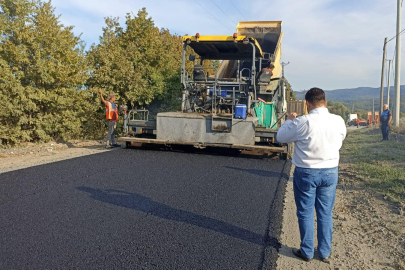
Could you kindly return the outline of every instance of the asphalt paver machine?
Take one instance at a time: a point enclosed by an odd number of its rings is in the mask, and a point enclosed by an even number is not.
[[[198,34],[182,38],[183,46],[181,74],[182,92],[182,102],[180,111],[158,113],[155,121],[149,121],[147,110],[129,111],[123,124],[127,136],[119,138],[124,146],[130,145],[157,144],[169,146],[174,145],[189,145],[199,148],[217,147],[237,149],[241,151],[263,154],[280,154],[286,157],[290,152],[290,145],[278,143],[276,137],[277,129],[284,121],[287,110],[285,79],[282,75],[282,67],[280,63],[283,33],[281,29],[282,21],[266,21],[262,22],[240,22],[237,27],[237,32],[230,36],[206,36]],[[206,60],[219,60],[221,65],[215,70],[211,67],[203,66]],[[271,64],[275,67],[272,71],[262,70]],[[135,115],[144,115],[141,120],[136,120]],[[194,53],[188,55],[189,50]]]

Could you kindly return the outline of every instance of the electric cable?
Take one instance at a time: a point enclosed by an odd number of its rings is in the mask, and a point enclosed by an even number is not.
[[[223,14],[227,16],[230,21],[236,25],[238,24],[232,20],[218,5],[212,0],[211,1]]]
[[[394,39],[398,36],[402,34],[405,30],[404,28],[400,33],[396,35],[392,38],[386,42],[386,44],[393,40]]]
[[[195,2],[203,9],[209,14],[216,20],[229,30],[232,31],[231,29],[224,24],[214,16],[206,9],[199,3],[195,0],[193,1]]]
[[[246,21],[247,19],[243,14],[231,0],[230,1],[231,3],[235,8],[243,17]]]

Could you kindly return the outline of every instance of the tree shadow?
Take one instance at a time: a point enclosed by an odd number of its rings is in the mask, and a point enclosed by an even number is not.
[[[174,208],[159,202],[153,201],[152,199],[136,193],[132,193],[120,190],[110,189],[106,190],[81,186],[76,188],[83,192],[89,193],[93,199],[106,203],[139,211],[161,218],[185,223],[203,228],[258,245],[264,246],[270,239],[264,236],[236,226],[225,222],[190,212]]]

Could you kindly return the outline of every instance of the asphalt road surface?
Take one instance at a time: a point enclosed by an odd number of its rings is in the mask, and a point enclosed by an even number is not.
[[[277,258],[278,238],[281,230],[282,212],[282,199],[286,180],[283,171],[286,162],[280,160],[260,159],[132,149],[120,149],[111,151],[0,174],[0,269],[273,269]]]

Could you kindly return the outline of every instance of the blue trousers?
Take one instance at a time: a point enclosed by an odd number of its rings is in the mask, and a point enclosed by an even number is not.
[[[382,133],[383,139],[384,140],[388,140],[389,135],[390,127],[388,124],[384,124],[384,122],[381,126]]]
[[[333,229],[332,211],[334,206],[338,176],[338,167],[325,169],[312,169],[296,167],[293,180],[294,187],[294,191],[301,241],[301,253],[308,258],[313,258],[314,254],[314,207],[316,210],[317,220],[318,255],[323,258],[329,257],[331,250],[332,235]]]

